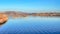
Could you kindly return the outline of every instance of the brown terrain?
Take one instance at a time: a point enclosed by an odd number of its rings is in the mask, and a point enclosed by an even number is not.
[[[8,19],[7,15],[3,14],[0,13],[0,25],[4,24]]]
[[[60,13],[58,12],[53,12],[47,13],[49,12],[45,13],[47,12],[43,13],[44,12],[40,13],[28,13],[22,12],[10,11],[5,11],[7,12],[2,12],[2,13],[12,17],[22,17],[33,16],[52,16],[50,17],[55,16],[59,17],[60,15]]]
[[[56,17],[60,17],[60,13],[55,12],[53,13],[54,12],[46,13],[28,13],[22,12],[10,11],[6,11],[4,12],[0,12],[0,25],[4,24],[8,19],[8,17],[14,17],[12,18],[17,17],[22,17],[33,16],[49,16],[54,17],[52,16]]]

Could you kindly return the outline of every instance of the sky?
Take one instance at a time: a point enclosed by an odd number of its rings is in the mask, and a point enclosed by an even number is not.
[[[0,0],[0,11],[3,10],[20,10],[18,11],[23,10],[38,10],[36,11],[43,10],[60,10],[60,0]]]

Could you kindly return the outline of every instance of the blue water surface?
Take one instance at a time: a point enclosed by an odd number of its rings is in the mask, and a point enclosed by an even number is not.
[[[9,19],[4,25],[0,26],[0,34],[59,34],[60,32],[60,18],[58,17],[24,17],[26,18],[21,18],[13,19]]]

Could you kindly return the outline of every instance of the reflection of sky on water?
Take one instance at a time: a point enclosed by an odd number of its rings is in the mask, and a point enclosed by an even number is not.
[[[47,17],[49,18],[45,17],[28,17],[30,18],[26,18],[14,19],[9,19],[7,23],[6,23],[2,26],[0,28],[0,33],[7,33],[5,34],[10,33],[17,33],[15,34],[24,33],[31,33],[29,34],[33,33],[31,34],[36,33],[51,33],[56,32],[54,33],[60,32],[60,18],[54,17]]]

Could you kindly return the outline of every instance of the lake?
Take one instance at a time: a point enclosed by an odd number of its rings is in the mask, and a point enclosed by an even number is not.
[[[0,26],[0,34],[59,34],[60,32],[60,18],[58,17],[24,17],[26,18],[21,18],[13,19],[9,19],[4,25]]]

